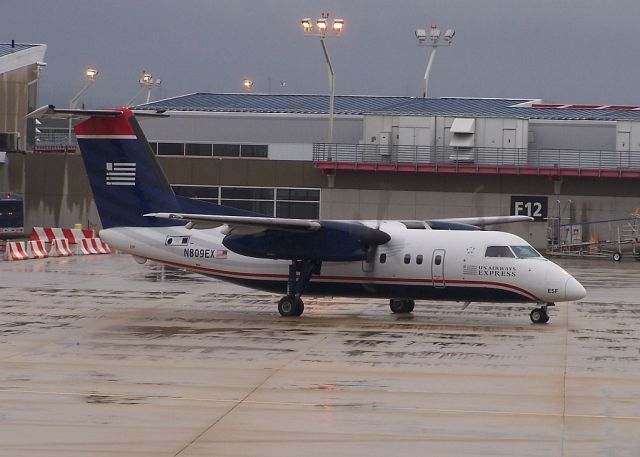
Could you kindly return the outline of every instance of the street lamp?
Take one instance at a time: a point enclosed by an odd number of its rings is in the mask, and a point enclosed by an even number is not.
[[[424,88],[423,97],[426,98],[428,94],[428,89],[429,77],[434,58],[438,47],[440,44],[441,31],[436,23],[431,23],[428,37],[426,29],[418,29],[415,31],[415,35],[418,41],[418,46],[430,46],[431,50],[424,77]],[[444,38],[444,45],[450,46],[455,35],[455,30],[450,28],[445,31]]]
[[[332,160],[333,128],[334,108],[335,86],[335,73],[324,41],[328,34],[328,30],[331,30],[334,35],[339,35],[344,28],[345,24],[344,20],[340,19],[335,19],[330,23],[328,13],[322,13],[320,18],[316,20],[316,24],[317,32],[314,32],[314,25],[310,18],[305,18],[301,20],[301,25],[306,36],[312,36],[319,37],[322,47],[328,70],[330,95],[329,106],[329,125],[328,138],[329,148],[328,159]]]
[[[69,107],[71,109],[75,109],[81,97],[89,88],[96,80],[99,72],[94,68],[89,66],[85,69],[84,76],[87,81],[83,88],[70,100]],[[70,118],[68,122],[68,145],[71,145],[72,131],[72,119]]]
[[[132,106],[135,101],[142,91],[147,90],[147,96],[146,101],[147,105],[150,101],[151,91],[154,86],[159,88],[162,82],[159,78],[154,80],[152,75],[144,70],[143,69],[142,75],[139,80],[140,88],[138,92],[127,102],[127,106]]]

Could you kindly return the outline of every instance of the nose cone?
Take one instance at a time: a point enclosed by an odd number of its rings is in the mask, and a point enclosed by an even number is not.
[[[565,288],[565,292],[566,300],[572,301],[581,299],[586,296],[586,290],[575,278],[571,277],[566,281]]]

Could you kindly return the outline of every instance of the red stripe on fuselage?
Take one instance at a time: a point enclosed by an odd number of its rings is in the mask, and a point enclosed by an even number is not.
[[[128,119],[134,114],[128,108],[121,108],[122,112],[122,116],[112,117],[102,117],[98,116],[92,117],[74,127],[76,135],[80,136],[87,135],[99,136],[118,135],[136,135],[128,121]]]
[[[185,264],[163,260],[148,258],[150,260],[180,268],[184,268],[209,273],[213,275],[220,276],[243,277],[249,279],[254,279],[258,280],[263,279],[288,280],[288,274],[251,273],[223,270]],[[406,283],[412,283],[430,285],[434,284],[432,278],[394,278],[380,277],[358,276],[342,276],[314,275],[313,278],[320,280],[352,281],[353,282],[382,282],[403,284]],[[459,280],[447,280],[445,277],[444,284],[491,286],[509,289],[536,301],[542,301],[535,295],[521,287],[506,283],[487,281]]]

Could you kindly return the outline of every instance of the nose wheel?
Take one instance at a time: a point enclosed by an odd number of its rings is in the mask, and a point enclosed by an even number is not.
[[[548,314],[548,310],[547,309],[548,305],[544,305],[539,308],[536,308],[531,311],[530,316],[531,321],[535,324],[543,324],[548,322],[550,318]]]
[[[390,308],[392,312],[398,314],[402,314],[411,313],[414,309],[415,305],[415,301],[411,299],[390,299]]]

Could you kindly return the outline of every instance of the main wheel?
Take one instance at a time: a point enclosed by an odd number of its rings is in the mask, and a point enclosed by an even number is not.
[[[301,316],[304,311],[304,303],[301,298],[297,298],[296,300],[295,298],[296,309],[294,314],[292,315],[295,316]]]
[[[621,260],[622,254],[618,251],[617,251],[613,253],[612,257],[613,261],[618,262]]]
[[[390,308],[393,313],[402,313],[406,312],[404,304],[404,301],[400,299],[391,299],[390,302]]]
[[[412,312],[415,306],[414,300],[406,299],[390,299],[390,308],[393,313],[401,313],[403,314]]]
[[[287,317],[291,316],[295,316],[298,308],[295,297],[286,296],[281,298],[278,304],[278,310],[281,316]]]

